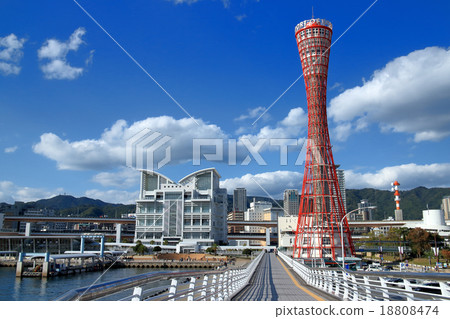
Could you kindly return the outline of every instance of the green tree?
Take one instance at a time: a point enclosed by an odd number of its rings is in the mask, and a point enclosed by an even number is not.
[[[402,238],[402,235],[399,228],[390,228],[386,235],[385,236],[385,240],[394,242],[398,242],[397,244],[401,242]]]
[[[88,217],[94,218],[99,217],[103,215],[103,213],[102,209],[95,207],[91,207],[83,211],[80,215],[82,217]]]
[[[138,254],[141,255],[142,255],[147,252],[148,252],[148,248],[144,245],[142,243],[140,240],[138,240],[133,248],[133,251]]]
[[[450,259],[450,250],[446,249],[442,250],[441,249],[441,254],[446,261],[448,263]]]
[[[163,245],[168,245],[168,240],[164,240]]]
[[[252,249],[247,248],[245,249],[244,249],[242,253],[243,253],[243,254],[248,256],[252,254]]]
[[[429,239],[430,235],[427,231],[421,228],[417,227],[417,228],[412,229],[407,236],[407,238],[410,242],[411,248],[413,253],[415,253],[420,259],[422,256],[423,252],[430,249]]]
[[[163,249],[159,246],[156,246],[153,248],[153,252],[159,252]]]
[[[218,247],[218,245],[214,243],[214,244],[206,249],[205,252],[212,254],[214,254],[215,255],[217,251]]]
[[[151,245],[154,245],[155,243],[154,239],[153,241],[152,239],[150,242]]]

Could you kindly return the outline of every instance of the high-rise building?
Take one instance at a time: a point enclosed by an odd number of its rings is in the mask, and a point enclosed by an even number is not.
[[[344,211],[347,212],[346,192],[345,186],[346,188],[345,179],[345,174],[343,169],[336,169],[337,179],[338,177],[338,182],[341,194],[342,200],[344,207]],[[336,168],[340,167],[337,164]]]
[[[442,200],[442,203],[441,208],[444,213],[444,216],[445,220],[449,220],[450,218],[450,196],[444,196]]]
[[[284,192],[283,200],[284,212],[284,216],[294,216],[298,215],[299,211],[300,197],[298,190],[294,189],[286,189]]]
[[[307,98],[308,110],[308,134],[304,175],[302,188],[298,223],[294,245],[294,258],[329,258],[336,259],[343,254],[348,257],[354,254],[354,248],[347,220],[343,219],[343,238],[341,238],[340,223],[345,214],[345,210],[341,194],[332,152],[327,121],[326,106],[326,94],[328,66],[332,34],[332,25],[329,21],[322,19],[311,19],[301,22],[296,26],[295,31],[303,72]]]
[[[244,212],[238,211],[233,211],[228,213],[227,221],[244,221]],[[244,226],[238,225],[240,226],[228,226],[228,232],[231,233],[239,233],[244,231]]]
[[[247,194],[245,188],[236,188],[233,193],[233,204],[232,211],[228,213],[228,220],[233,221],[244,221],[244,213],[247,208]],[[227,230],[231,233],[238,233],[244,231],[244,226],[229,226]]]
[[[162,245],[166,241],[171,245],[179,245],[186,247],[210,246],[214,243],[225,243],[227,239],[227,190],[219,187],[220,175],[213,167],[195,172],[183,178],[177,183],[159,173],[148,171],[141,171],[141,185],[139,198],[136,202],[136,221],[135,240],[140,240],[144,243],[154,242]]]
[[[233,207],[232,211],[237,212],[244,212],[247,208],[247,193],[245,188],[237,188],[234,190],[233,197]]]
[[[358,209],[356,212],[352,213],[346,217],[350,220],[355,221],[368,221],[373,220],[373,205],[371,205],[367,199],[362,199],[358,205]],[[351,232],[355,235],[359,235],[367,233],[370,231],[370,227],[354,227]]]
[[[265,201],[258,201],[254,198],[252,202],[250,203],[250,207],[246,210],[244,215],[245,221],[260,221],[264,220],[265,211],[263,210],[272,208],[272,203]],[[256,233],[266,233],[266,227],[251,226],[245,226],[245,232]],[[253,240],[249,242],[252,245],[261,245],[264,243],[261,241]]]

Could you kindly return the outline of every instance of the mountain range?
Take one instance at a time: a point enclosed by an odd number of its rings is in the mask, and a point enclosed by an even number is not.
[[[56,215],[65,216],[78,216],[91,217],[106,216],[119,218],[122,214],[135,213],[135,205],[113,204],[104,202],[100,200],[83,197],[78,198],[68,195],[59,195],[49,199],[42,199],[34,202],[20,203],[16,203],[16,205],[21,205],[23,209],[45,209],[54,210]],[[418,220],[422,219],[422,211],[428,208],[433,209],[440,209],[443,197],[450,195],[450,188],[432,188],[418,187],[413,189],[400,192],[401,201],[400,205],[403,211],[404,220]],[[393,193],[389,191],[365,188],[367,189],[350,189],[346,190],[347,205],[347,212],[357,208],[357,204],[363,199],[368,200],[370,204],[377,206],[373,214],[374,220],[380,220],[394,215],[395,204]],[[248,204],[254,199],[268,201],[272,202],[274,206],[283,206],[283,201],[259,196],[247,196]],[[0,212],[7,212],[11,205],[4,203],[0,203]],[[232,207],[233,196],[228,194],[228,207],[230,211]]]

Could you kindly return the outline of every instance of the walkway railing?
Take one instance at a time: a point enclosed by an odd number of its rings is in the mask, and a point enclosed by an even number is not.
[[[429,274],[405,272],[358,272],[343,270],[340,268],[312,268],[302,264],[300,260],[295,260],[280,251],[278,255],[309,285],[336,296],[344,300],[361,301],[400,300],[450,300],[450,274]]]
[[[247,285],[263,256],[264,250],[245,268],[205,271],[173,272],[163,272],[144,274],[115,281],[100,284],[90,287],[86,287],[72,290],[55,300],[65,301],[74,300],[116,300],[125,301],[129,300],[136,301],[149,301],[153,300],[162,301],[171,300],[169,301],[184,300],[191,301],[204,300],[219,301],[230,300],[241,290]]]

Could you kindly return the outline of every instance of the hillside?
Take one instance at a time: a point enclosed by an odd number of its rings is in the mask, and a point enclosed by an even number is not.
[[[443,197],[449,195],[450,195],[450,188],[432,188],[418,187],[411,190],[400,191],[400,197],[401,199],[400,206],[403,211],[403,217],[407,220],[418,220],[422,219],[422,210],[427,209],[427,204],[430,209],[440,209]],[[394,199],[393,192],[373,189],[362,189],[358,190],[346,190],[348,212],[358,207],[357,204],[361,199],[367,199],[371,205],[377,206],[377,208],[374,212],[374,219],[382,219],[390,216],[394,217],[395,204]]]
[[[418,220],[422,219],[422,210],[426,209],[428,204],[429,209],[440,209],[443,196],[450,195],[450,188],[432,188],[418,187],[411,190],[400,191],[401,202],[400,205],[403,211],[404,219],[409,220]],[[347,212],[357,208],[357,204],[363,199],[367,199],[371,205],[377,206],[373,218],[376,220],[381,220],[390,216],[394,217],[395,204],[394,199],[393,192],[385,190],[380,190],[367,188],[365,189],[346,189],[347,203]],[[247,196],[248,204],[252,201],[254,197],[258,200],[268,201],[273,203],[274,201],[270,198],[254,196]],[[230,211],[232,208],[233,196],[228,194],[228,206]],[[282,207],[283,205],[283,200],[276,200]]]
[[[102,201],[89,198],[85,197],[76,198],[72,196],[68,195],[59,195],[52,198],[39,200],[35,202],[30,202],[28,203],[39,209],[43,209],[43,208],[59,210],[73,208],[82,206],[85,207],[103,207],[108,205],[112,205],[114,204],[109,204]]]
[[[119,218],[122,214],[135,213],[135,204],[128,205],[107,203],[100,200],[83,197],[78,198],[68,195],[60,195],[49,199],[40,200],[23,204],[24,209],[34,208],[37,209],[50,209],[55,211],[56,215],[63,216],[79,216],[90,217],[107,216],[113,218]],[[401,208],[403,209],[404,219],[411,220],[418,220],[422,219],[422,210],[426,209],[428,204],[429,209],[439,209],[444,196],[450,195],[450,188],[432,188],[418,187],[412,190],[400,191],[401,199]],[[378,206],[374,213],[374,219],[380,220],[394,215],[395,203],[393,199],[393,193],[389,191],[372,189],[350,189],[346,190],[348,211],[354,210],[362,199],[367,199],[371,205]],[[275,206],[275,202],[270,198],[258,196],[247,196],[248,204],[255,198],[258,201],[269,201]],[[228,209],[232,210],[233,196],[228,194]],[[9,205],[2,203],[0,206],[0,211],[8,211]],[[284,201],[276,199],[276,202],[282,207]]]
[[[54,210],[57,216],[73,216],[92,217],[107,216],[113,218],[120,218],[122,214],[133,213],[135,212],[135,205],[112,204],[101,201],[101,200],[84,197],[77,198],[70,195],[59,195],[52,198],[39,200],[35,202],[28,202],[23,204],[23,209],[45,209]],[[2,210],[8,212],[8,205],[4,203],[0,203],[0,211]]]

